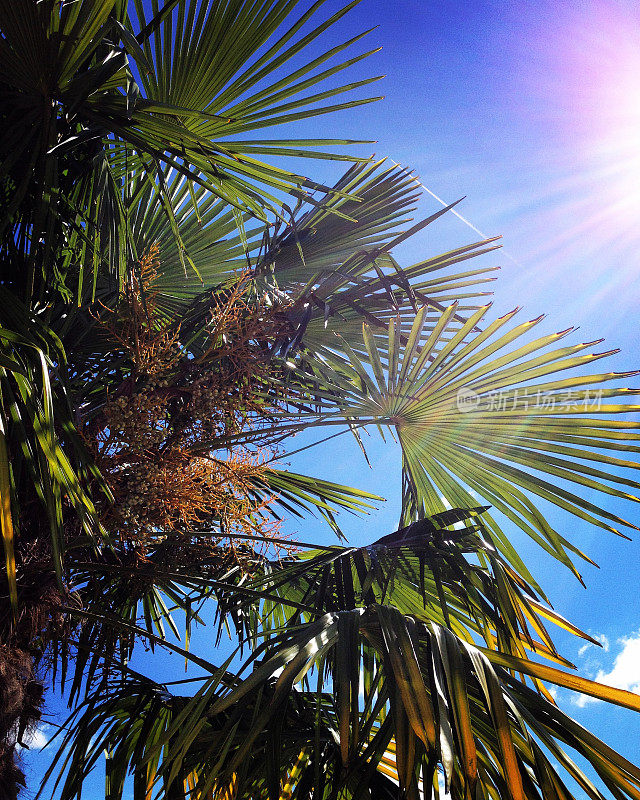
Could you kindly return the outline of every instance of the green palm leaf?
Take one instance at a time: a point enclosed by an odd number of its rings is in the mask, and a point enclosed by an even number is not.
[[[602,795],[568,753],[571,749],[584,758],[616,796],[637,797],[640,771],[568,717],[550,700],[526,684],[526,675],[541,689],[540,679],[638,710],[638,697],[490,647],[479,648],[463,624],[458,634],[433,618],[437,600],[411,610],[406,603],[407,589],[418,584],[418,557],[428,557],[422,580],[433,584],[439,573],[447,596],[460,596],[460,585],[474,585],[484,574],[487,597],[496,590],[495,569],[504,569],[511,587],[521,590],[522,578],[511,573],[486,539],[477,511],[454,510],[420,522],[363,548],[333,548],[264,572],[269,590],[282,592],[283,624],[258,645],[236,676],[229,670],[230,661],[219,668],[209,665],[194,697],[172,696],[167,689],[125,668],[118,680],[96,691],[74,715],[63,745],[70,746],[61,798],[72,797],[103,751],[108,751],[115,798],[121,798],[127,771],[145,764],[155,765],[134,782],[134,798],[145,798],[150,781],[171,796],[183,796],[190,788],[202,797],[232,787],[234,797],[280,798],[286,785],[294,797],[324,796],[340,791],[345,797],[396,796],[398,783],[404,795],[419,798],[441,773],[452,798],[487,797],[539,798],[540,794],[572,798],[560,768],[593,800],[602,800]],[[476,615],[506,631],[516,607],[498,602],[468,610],[468,625]],[[305,596],[315,602],[302,612],[286,605],[287,601]],[[494,578],[472,558],[482,551],[491,563]],[[275,614],[274,604],[260,604],[263,622]]]
[[[0,149],[2,257],[9,282],[26,298],[54,287],[67,300],[76,292],[79,301],[87,274],[106,272],[121,282],[132,256],[128,197],[121,198],[121,182],[139,181],[153,188],[175,236],[183,271],[189,264],[163,176],[169,166],[231,208],[266,221],[266,208],[278,215],[282,193],[304,199],[310,190],[326,188],[308,178],[256,158],[285,155],[345,159],[345,155],[315,152],[320,140],[266,142],[247,138],[258,129],[371,101],[368,97],[326,106],[322,101],[368,84],[367,80],[305,95],[305,91],[367,56],[367,52],[320,71],[319,67],[356,42],[360,36],[309,60],[306,65],[286,74],[286,62],[304,51],[355,4],[351,3],[318,23],[313,31],[302,36],[300,29],[319,14],[320,2],[306,12],[285,32],[278,32],[296,3],[280,0],[259,5],[249,2],[198,4],[181,0],[153,6],[149,17],[142,2],[136,4],[137,15],[121,0],[84,0],[76,5],[18,0],[0,11],[0,67],[4,76]],[[79,286],[67,285],[69,270]],[[353,142],[333,139],[332,145],[344,146]],[[51,269],[51,259],[60,260],[56,270]]]
[[[639,406],[617,401],[637,392],[614,382],[637,373],[608,373],[586,374],[580,369],[616,352],[585,352],[599,341],[555,347],[572,329],[531,340],[528,335],[542,317],[507,329],[515,311],[494,321],[480,332],[474,330],[489,307],[482,308],[453,331],[451,324],[457,309],[450,305],[428,336],[424,332],[428,309],[419,310],[404,350],[400,347],[398,321],[390,322],[384,357],[389,369],[383,368],[371,329],[365,323],[363,343],[372,367],[370,372],[345,340],[341,344],[349,359],[335,361],[321,374],[335,381],[340,410],[329,410],[334,401],[328,392],[323,398],[327,414],[320,422],[338,424],[338,417],[369,424],[395,427],[402,448],[405,489],[403,518],[405,522],[452,507],[472,507],[480,498],[493,506],[557,558],[571,567],[569,552],[580,552],[549,524],[530,496],[535,495],[582,519],[614,533],[637,525],[608,511],[604,505],[577,495],[570,485],[637,503],[638,482],[624,473],[639,468],[636,462],[616,457],[616,452],[635,451],[638,423],[631,418]],[[493,518],[486,516],[498,546],[519,566],[519,558]],[[566,378],[561,373],[572,370],[579,373]]]
[[[60,383],[51,381],[49,373],[66,368],[61,342],[5,289],[0,289],[0,396],[3,406],[0,410],[1,447],[0,452],[0,474],[2,482],[2,528],[10,593],[15,606],[17,591],[12,531],[17,530],[25,541],[32,540],[45,533],[37,528],[37,514],[28,511],[32,504],[44,506],[50,527],[51,561],[62,586],[64,540],[63,527],[67,527],[67,539],[85,535],[95,539],[104,535],[89,488],[110,494],[92,463],[86,447],[74,429],[69,399]],[[71,521],[68,510],[75,516],[75,522]],[[20,508],[19,499],[27,504]]]
[[[494,239],[458,248],[402,269],[391,253],[393,248],[441,217],[445,209],[407,228],[419,191],[412,175],[405,169],[378,163],[353,165],[318,204],[295,215],[290,224],[268,236],[264,253],[259,254],[255,268],[257,285],[274,285],[295,300],[299,315],[305,316],[303,341],[309,350],[322,353],[335,348],[335,331],[357,346],[357,340],[363,317],[373,326],[374,334],[386,333],[386,325],[392,316],[402,319],[401,339],[409,332],[416,307],[429,303],[433,314],[424,326],[434,325],[442,302],[460,301],[457,318],[459,322],[479,307],[475,302],[486,293],[479,290],[482,284],[492,281],[491,272],[496,268],[484,266],[458,273],[450,271],[451,267],[494,250]]]

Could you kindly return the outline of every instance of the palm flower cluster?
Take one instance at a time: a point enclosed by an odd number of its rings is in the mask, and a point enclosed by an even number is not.
[[[197,357],[180,342],[180,321],[163,315],[158,306],[157,282],[160,256],[158,246],[153,244],[141,258],[115,310],[103,308],[98,321],[111,344],[122,351],[126,365],[122,382],[108,399],[96,424],[88,426],[86,435],[100,469],[112,490],[114,501],[103,517],[105,527],[124,539],[141,541],[151,536],[214,528],[233,545],[233,533],[258,534],[268,541],[278,530],[278,522],[266,512],[271,499],[257,496],[256,486],[277,454],[273,448],[248,448],[233,441],[264,424],[276,407],[272,396],[266,401],[261,387],[273,368],[267,348],[283,332],[286,321],[281,309],[248,297],[248,282],[241,275],[230,288],[217,294],[210,303]]]

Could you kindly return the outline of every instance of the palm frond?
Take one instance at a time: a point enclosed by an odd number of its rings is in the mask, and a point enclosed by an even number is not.
[[[23,540],[35,542],[39,537],[50,538],[51,561],[62,584],[64,540],[63,527],[67,527],[67,540],[76,524],[75,537],[88,536],[96,540],[104,534],[91,494],[92,488],[110,495],[93,464],[87,448],[75,430],[71,405],[62,385],[50,376],[65,369],[64,353],[60,341],[6,290],[0,287],[0,382],[2,446],[0,450],[2,485],[2,527],[9,587],[14,607],[17,600],[13,531],[17,530]],[[35,507],[44,507],[50,526],[48,532],[38,529],[38,514],[29,512]]]
[[[262,128],[375,100],[364,97],[326,106],[322,101],[369,84],[373,78],[304,96],[303,92],[366,57],[367,52],[324,70],[319,67],[359,40],[360,36],[311,59],[303,66],[286,75],[286,62],[302,52],[355,5],[350,3],[303,34],[305,25],[317,17],[321,2],[306,11],[285,31],[282,27],[296,3],[280,0],[258,5],[251,2],[195,4],[187,0],[152,6],[150,17],[143,2],[136,3],[136,15],[120,0],[85,0],[77,6],[18,0],[0,11],[0,66],[3,75],[2,132],[0,138],[2,255],[7,279],[23,298],[53,289],[68,300],[105,272],[121,281],[134,255],[130,232],[129,197],[121,198],[122,175],[126,185],[132,178],[152,188],[176,239],[183,270],[190,266],[164,179],[166,169],[173,168],[194,187],[200,187],[235,211],[267,221],[267,207],[277,216],[282,193],[304,199],[310,190],[327,189],[320,183],[257,158],[284,155],[344,159],[345,155],[315,152],[318,142],[252,140],[250,136]],[[72,275],[78,286],[67,285]]]
[[[319,416],[320,424],[338,424],[339,416],[363,424],[395,427],[402,448],[404,477],[404,524],[448,507],[471,507],[483,499],[540,544],[546,551],[573,569],[570,553],[582,553],[549,524],[530,496],[537,496],[582,519],[615,533],[638,526],[611,512],[596,500],[588,500],[566,487],[579,486],[599,494],[637,502],[638,482],[624,473],[638,468],[637,462],[617,457],[617,452],[636,452],[637,406],[623,401],[639,391],[616,384],[636,372],[584,374],[582,369],[617,351],[590,352],[600,341],[555,347],[572,329],[530,340],[529,332],[542,321],[541,317],[505,330],[515,311],[490,323],[481,331],[474,330],[489,307],[478,310],[461,327],[450,330],[457,305],[448,307],[427,337],[423,332],[429,309],[420,309],[403,348],[399,339],[400,323],[394,320],[389,324],[384,369],[371,328],[365,322],[363,344],[367,352],[370,370],[344,339],[340,343],[346,356],[319,370],[318,384],[336,379],[333,392],[320,392],[319,404],[327,411]],[[497,545],[520,569],[522,564],[495,519],[486,516]],[[571,378],[560,374],[573,369]]]
[[[294,300],[300,322],[304,318],[303,342],[310,351],[323,353],[334,348],[336,330],[356,348],[363,318],[372,326],[375,336],[385,333],[389,318],[398,317],[402,320],[401,339],[409,331],[417,307],[429,304],[433,316],[424,325],[434,324],[443,302],[459,301],[456,320],[461,321],[478,308],[477,300],[483,296],[482,285],[495,279],[490,275],[496,268],[484,266],[458,273],[451,272],[451,267],[497,249],[493,239],[468,245],[402,269],[391,252],[396,246],[438,220],[448,209],[444,209],[415,224],[409,224],[420,192],[411,173],[404,168],[386,165],[382,162],[354,165],[315,206],[295,214],[290,223],[267,237],[263,251],[258,254],[255,270],[258,285],[274,285]]]
[[[474,615],[507,632],[499,644],[516,642],[510,620],[521,617],[526,606],[512,600],[532,596],[487,541],[476,511],[452,510],[399,531],[361,549],[339,547],[297,560],[268,574],[269,588],[282,593],[281,610],[294,597],[308,599],[308,612],[290,609],[284,625],[272,630],[235,676],[226,664],[202,678],[194,697],[171,696],[167,689],[126,669],[118,680],[96,693],[75,713],[63,744],[70,746],[61,798],[71,798],[104,750],[109,754],[108,770],[114,778],[114,798],[121,798],[127,774],[134,773],[134,799],[146,798],[150,784],[171,796],[214,796],[230,788],[233,797],[328,797],[337,791],[352,799],[378,792],[385,796],[432,797],[440,770],[447,792],[455,799],[473,797],[573,797],[561,770],[593,800],[602,800],[602,794],[568,751],[581,755],[616,797],[637,797],[640,771],[562,712],[545,692],[541,679],[640,711],[638,697],[502,651],[494,647],[479,647],[469,633]],[[459,634],[433,612],[443,594],[454,596],[452,580],[486,589],[500,596],[494,607],[472,604]],[[432,587],[440,580],[441,590],[423,590],[425,603],[412,608],[410,588],[426,581]],[[481,552],[490,560],[493,577],[470,556]],[[261,618],[274,616],[275,605],[264,603]],[[508,579],[502,590],[495,569]]]

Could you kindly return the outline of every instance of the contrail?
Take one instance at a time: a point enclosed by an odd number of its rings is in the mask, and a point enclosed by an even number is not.
[[[482,231],[467,219],[454,209],[450,209],[450,213],[454,215],[461,220],[461,221],[484,239],[492,238],[490,236]],[[418,177],[414,173],[413,177],[416,182],[431,196],[444,207],[448,206],[449,204],[423,184]],[[502,248],[502,253],[510,260],[519,266],[522,266],[518,261]],[[402,165],[392,159],[389,159],[394,165],[404,169]]]

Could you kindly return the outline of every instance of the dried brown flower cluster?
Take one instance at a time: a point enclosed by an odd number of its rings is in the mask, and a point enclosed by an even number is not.
[[[117,309],[100,314],[100,323],[113,344],[121,349],[129,366],[128,373],[104,407],[99,426],[91,433],[98,466],[111,487],[116,502],[105,513],[105,526],[123,538],[143,541],[148,537],[210,528],[231,542],[237,533],[261,535],[267,544],[279,528],[266,512],[270,500],[256,496],[256,486],[264,477],[267,463],[276,455],[271,448],[250,450],[232,441],[262,427],[276,409],[272,400],[265,400],[264,386],[271,368],[267,348],[283,332],[283,315],[246,296],[248,283],[243,277],[232,287],[214,296],[209,304],[207,330],[194,355],[185,351],[180,341],[181,325],[159,312],[157,281],[159,264],[157,247],[152,247],[140,261],[138,273],[133,275]]]

